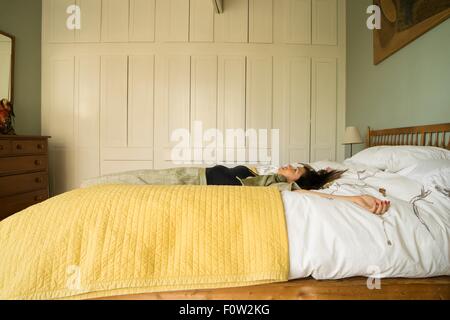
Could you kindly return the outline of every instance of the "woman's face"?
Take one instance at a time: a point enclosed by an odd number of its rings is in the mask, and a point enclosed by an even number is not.
[[[287,179],[289,183],[297,181],[303,174],[305,171],[305,167],[295,168],[290,165],[284,167],[283,167],[282,167],[278,170],[278,174],[283,176]]]

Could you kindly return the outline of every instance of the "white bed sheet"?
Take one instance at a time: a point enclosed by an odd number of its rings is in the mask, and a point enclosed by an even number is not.
[[[427,277],[445,275],[450,275],[450,198],[437,191],[430,188],[431,194],[424,200],[416,202],[419,213],[426,225],[422,224],[415,214],[410,199],[422,193],[422,185],[406,177],[373,169],[363,170],[350,167],[348,172],[330,188],[321,192],[348,195],[368,194],[382,198],[378,190],[381,186],[386,189],[387,199],[391,201],[391,209],[381,218],[347,201],[331,200],[309,195],[304,195],[292,192],[283,192],[282,196],[285,208],[289,242],[290,260],[290,280],[312,276],[316,279],[337,279],[355,276],[378,277]]]

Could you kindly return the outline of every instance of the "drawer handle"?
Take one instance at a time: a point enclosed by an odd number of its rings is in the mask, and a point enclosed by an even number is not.
[[[35,197],[35,201],[42,201],[46,198],[44,196],[40,195],[36,196]]]
[[[22,150],[22,145],[18,144],[16,146],[17,151],[18,150]]]
[[[44,180],[40,177],[36,177],[38,178],[35,178],[35,182],[38,183],[42,183],[43,181]]]
[[[37,149],[42,150],[43,149],[43,145],[42,144],[38,144],[37,147]]]
[[[40,160],[35,160],[34,163],[37,167],[38,166],[42,164],[42,161]]]

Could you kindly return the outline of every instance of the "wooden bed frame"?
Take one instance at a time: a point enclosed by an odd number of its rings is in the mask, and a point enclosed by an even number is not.
[[[315,280],[311,278],[295,280],[287,282],[245,287],[220,289],[211,289],[139,294],[102,298],[98,300],[382,300],[386,299],[405,300],[450,300],[450,277],[440,277],[424,279],[381,279],[379,288],[369,289],[367,285],[368,278],[359,277],[340,280]]]
[[[377,130],[372,130],[369,126],[366,138],[366,143],[367,147],[386,145],[397,146],[401,145],[424,146],[432,146],[444,148],[450,150],[450,123],[441,124],[420,126],[400,128]]]
[[[369,289],[367,285],[367,278],[355,278],[339,280],[326,280],[320,281],[309,278],[286,282],[247,287],[220,289],[199,290],[153,293],[107,297],[100,299],[125,300],[175,300],[179,299],[188,300],[270,300],[274,299],[291,300],[307,300],[316,299],[320,300],[339,299],[417,299],[440,300],[450,300],[450,276],[424,279],[403,279],[397,278],[381,279],[381,289]],[[443,147],[450,150],[450,123],[442,124],[379,130],[368,129],[367,138],[367,146],[393,145],[414,145]]]

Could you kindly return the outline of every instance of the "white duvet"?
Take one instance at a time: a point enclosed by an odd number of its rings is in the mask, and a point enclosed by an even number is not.
[[[427,277],[445,275],[450,275],[450,198],[431,185],[424,185],[416,181],[395,173],[388,173],[372,168],[364,168],[349,165],[350,170],[337,182],[322,192],[349,195],[369,194],[381,198],[379,188],[386,189],[386,198],[391,201],[391,208],[383,217],[377,216],[347,201],[331,200],[309,195],[304,195],[293,192],[283,192],[282,196],[285,208],[288,231],[290,256],[290,279],[302,278],[311,276],[317,279],[337,279],[355,276],[380,277]],[[422,193],[422,187],[426,191],[431,191],[428,196],[414,203],[422,223],[416,215],[411,200]],[[340,164],[335,164],[333,168],[338,168]]]

